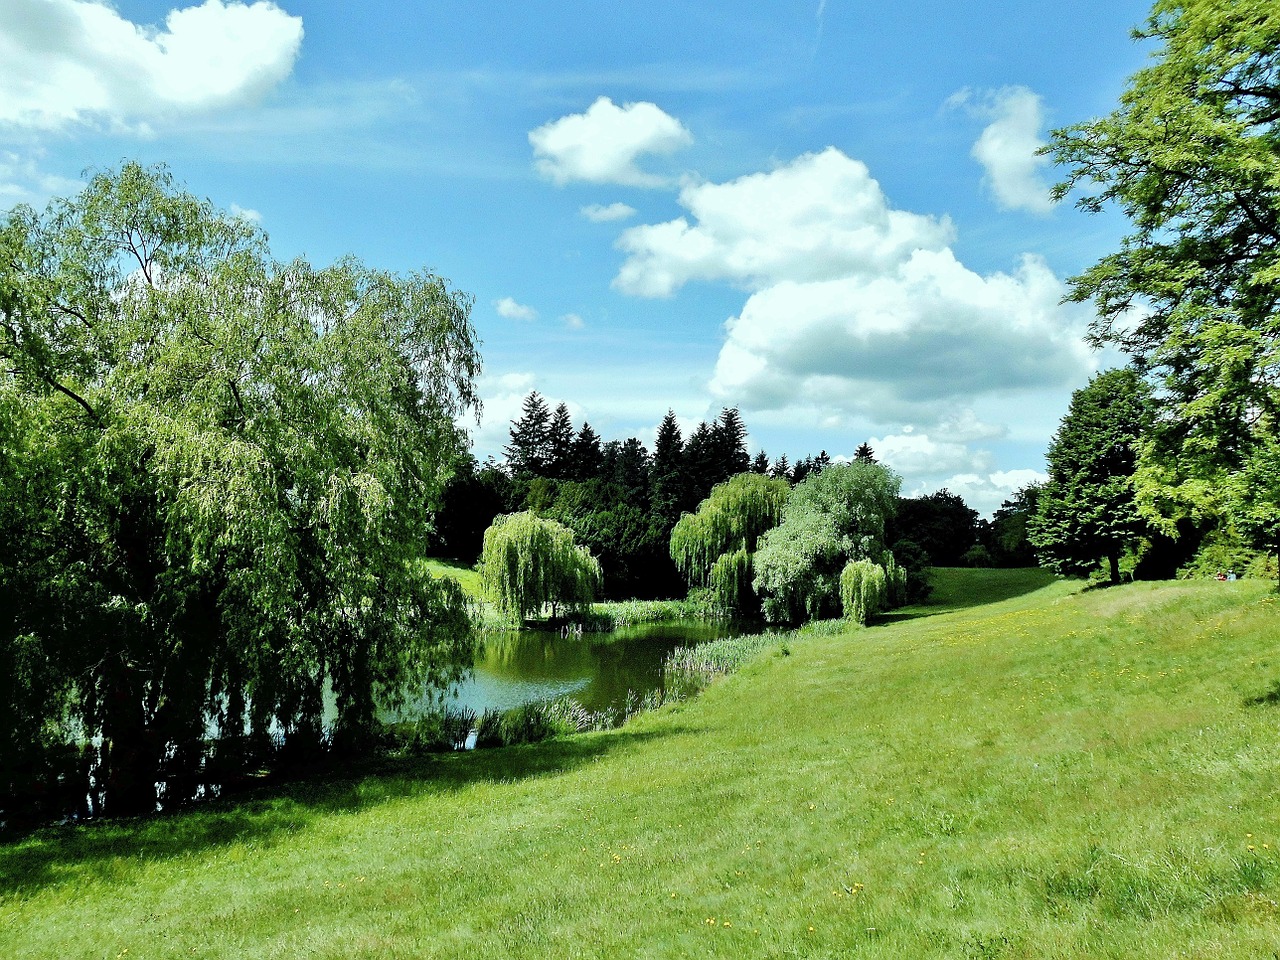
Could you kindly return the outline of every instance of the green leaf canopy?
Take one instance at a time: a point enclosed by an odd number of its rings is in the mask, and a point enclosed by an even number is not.
[[[318,270],[303,260],[276,262],[257,227],[177,188],[167,170],[131,164],[94,177],[80,196],[54,202],[44,214],[19,206],[0,224],[0,532],[9,548],[0,559],[0,644],[37,643],[40,661],[63,682],[48,719],[104,739],[108,789],[119,807],[145,806],[159,757],[175,743],[203,734],[210,719],[225,733],[279,731],[302,738],[319,736],[324,686],[334,691],[337,735],[359,741],[373,728],[378,707],[394,704],[408,683],[453,678],[470,650],[464,601],[453,582],[433,580],[413,562],[450,469],[467,444],[455,422],[478,404],[472,383],[480,364],[467,298],[430,273],[395,276],[348,259]]]

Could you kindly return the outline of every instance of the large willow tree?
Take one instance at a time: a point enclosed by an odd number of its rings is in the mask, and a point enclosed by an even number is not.
[[[752,473],[741,473],[715,487],[694,513],[685,513],[673,528],[670,540],[670,553],[678,569],[692,585],[709,588],[714,604],[729,615],[751,615],[757,612],[758,599],[752,586],[753,574],[752,558],[760,537],[779,522],[791,490],[787,481]]]
[[[485,533],[479,567],[486,592],[502,612],[517,623],[540,612],[549,604],[554,618],[562,606],[572,612],[581,612],[594,600],[602,579],[601,565],[586,547],[576,544],[573,532],[563,524],[526,512],[499,516]]]
[[[902,479],[885,465],[862,459],[850,463],[830,466],[808,477],[794,489],[779,524],[761,538],[755,561],[755,588],[763,595],[763,612],[770,621],[795,623],[840,612],[840,575],[850,561],[868,559],[879,563],[885,556],[885,527],[896,511]]]
[[[152,807],[158,766],[217,722],[224,734],[283,732],[288,739],[314,742],[321,734],[323,689],[334,691],[338,739],[359,743],[409,682],[451,680],[470,651],[464,599],[451,581],[430,579],[412,561],[452,464],[466,447],[455,420],[477,405],[472,381],[480,366],[467,297],[433,274],[391,275],[348,259],[326,268],[272,259],[261,230],[177,188],[167,170],[130,165],[93,177],[81,195],[53,202],[43,214],[18,206],[0,222],[0,658],[0,675],[18,690],[22,724],[0,730],[6,789],[19,792],[31,762],[29,730],[50,741],[102,737],[107,809]]]

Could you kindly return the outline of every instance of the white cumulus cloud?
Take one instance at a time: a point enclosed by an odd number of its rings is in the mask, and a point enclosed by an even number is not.
[[[1016,469],[1007,471],[969,472],[953,475],[938,483],[923,484],[908,494],[912,496],[925,495],[944,488],[959,496],[982,516],[990,517],[1015,491],[1032,483],[1044,483],[1048,475],[1034,469]]]
[[[753,288],[784,281],[809,282],[880,274],[918,249],[942,250],[954,234],[950,221],[892,209],[866,165],[831,147],[819,153],[807,154],[773,171],[748,175],[724,184],[706,183],[686,185],[678,200],[692,217],[626,229],[616,245],[628,254],[613,283],[623,293],[649,297],[668,297],[691,280],[723,280]]]
[[[237,203],[232,202],[229,209],[232,215],[260,225],[263,221],[263,215],[255,209],[244,207]]]
[[[559,185],[574,181],[642,187],[660,187],[668,184],[670,179],[642,170],[638,165],[639,158],[647,154],[668,155],[692,143],[692,136],[682,123],[650,102],[629,103],[619,107],[606,97],[599,97],[584,113],[567,115],[531,131],[527,136],[534,150],[536,170]]]
[[[609,205],[593,204],[581,207],[580,212],[582,216],[591,221],[596,223],[618,221],[630,218],[637,212],[633,207],[621,202],[615,202]]]
[[[918,477],[934,477],[965,471],[981,470],[990,466],[990,454],[981,450],[975,451],[959,438],[943,436],[936,439],[925,432],[905,432],[873,438],[868,441],[879,461],[888,465],[900,473]]]
[[[521,321],[532,321],[537,319],[538,313],[534,308],[520,303],[510,297],[504,297],[494,302],[495,309],[500,316],[506,319]]]
[[[978,93],[964,89],[950,99],[949,104],[963,107],[974,115],[990,120],[971,149],[971,155],[984,167],[986,183],[1001,208],[1022,210],[1038,214],[1047,214],[1054,205],[1045,176],[1050,159],[1037,153],[1044,144],[1040,134],[1045,122],[1042,99],[1027,87],[1016,86]]]
[[[856,275],[814,282],[782,281],[751,295],[738,316],[731,319],[710,387],[718,395],[749,408],[776,408],[819,401],[871,420],[916,419],[947,402],[971,403],[974,398],[995,393],[1060,388],[1082,381],[1091,367],[1090,354],[1081,337],[1088,319],[1083,308],[1067,308],[1059,304],[1066,288],[1041,259],[1026,255],[1015,272],[981,276],[961,264],[950,250],[920,250],[876,276]]]
[[[7,0],[0,4],[0,124],[49,130],[80,122],[101,123],[111,127],[145,130],[156,121],[254,101],[290,74],[303,38],[302,21],[269,2],[244,3],[209,0],[200,5],[170,11],[162,28],[140,25],[123,18],[111,5],[90,0]]]

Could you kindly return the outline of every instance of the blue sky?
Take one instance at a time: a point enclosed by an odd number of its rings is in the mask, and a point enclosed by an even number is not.
[[[1131,0],[1047,5],[1007,2],[808,2],[592,4],[439,2],[350,4],[300,0],[246,4],[5,0],[0,3],[0,209],[77,189],[83,169],[163,160],[190,190],[262,222],[277,257],[327,262],[346,253],[395,271],[429,268],[471,294],[484,357],[485,422],[471,425],[478,457],[499,453],[524,394],[535,388],[607,437],[651,436],[668,407],[688,429],[728,405],[741,408],[754,452],[848,456],[864,440],[903,475],[910,494],[949,487],[985,513],[1043,469],[1043,453],[1073,389],[1116,358],[1095,355],[1082,344],[1089,308],[1059,304],[1067,278],[1116,246],[1124,222],[1048,203],[1055,172],[1033,153],[1051,128],[1107,113],[1150,51],[1129,38],[1148,6]]]

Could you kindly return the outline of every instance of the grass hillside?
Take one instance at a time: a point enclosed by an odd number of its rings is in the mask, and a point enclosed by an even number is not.
[[[690,702],[642,716],[621,730],[528,747],[447,756],[394,772],[292,790],[144,823],[103,824],[49,831],[0,848],[0,957],[164,957],[877,957],[886,958],[1273,957],[1280,948],[1280,611],[1268,585],[1250,581],[1141,584],[1084,593],[1032,571],[949,571],[941,574],[936,602],[870,629],[795,636]]]

